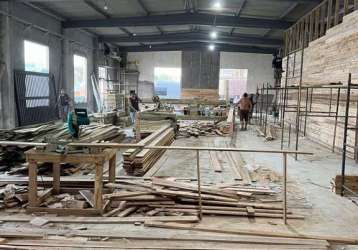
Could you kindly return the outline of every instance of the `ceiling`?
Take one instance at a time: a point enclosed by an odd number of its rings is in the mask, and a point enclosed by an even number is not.
[[[81,28],[97,35],[101,41],[115,45],[124,51],[182,50],[189,49],[206,48],[210,44],[214,44],[218,50],[229,51],[237,51],[259,53],[270,53],[281,46],[282,42],[283,31],[289,27],[302,16],[321,2],[318,0],[16,0],[53,14],[62,18],[63,27],[68,29]],[[212,39],[209,35],[213,31],[217,32],[217,39]],[[218,1],[221,5],[221,9],[213,8]]]

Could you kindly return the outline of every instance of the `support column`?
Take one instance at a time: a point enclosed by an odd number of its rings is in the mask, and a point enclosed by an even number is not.
[[[14,128],[16,124],[16,115],[14,90],[12,73],[11,48],[11,38],[12,34],[11,29],[12,22],[10,18],[4,15],[0,14],[0,72],[0,92],[0,128]],[[0,10],[6,13],[11,13],[12,6],[13,4],[11,0],[7,2],[0,2]]]

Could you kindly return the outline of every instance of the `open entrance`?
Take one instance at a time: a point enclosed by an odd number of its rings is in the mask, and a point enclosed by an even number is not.
[[[219,86],[219,96],[221,100],[225,100],[229,101],[230,99],[235,100],[233,101],[238,100],[243,93],[247,92],[247,87],[248,69],[220,69]]]
[[[180,99],[181,95],[181,68],[155,67],[154,72],[154,81],[155,95],[157,95],[161,98],[168,99]]]

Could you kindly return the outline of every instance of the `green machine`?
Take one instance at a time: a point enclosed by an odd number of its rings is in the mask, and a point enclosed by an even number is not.
[[[85,109],[80,109],[78,108],[73,111],[68,113],[67,121],[68,129],[73,138],[79,138],[80,126],[83,125],[89,125],[90,123],[90,121],[88,117],[87,110]]]

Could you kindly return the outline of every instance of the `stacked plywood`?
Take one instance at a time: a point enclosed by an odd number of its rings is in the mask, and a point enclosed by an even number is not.
[[[356,11],[343,17],[343,22],[327,31],[326,35],[310,43],[308,48],[304,49],[303,78],[303,84],[325,84],[331,82],[338,82],[347,83],[348,73],[352,73],[352,78],[353,82],[358,82],[358,15],[358,11]],[[293,64],[295,60],[296,68],[294,75],[299,76],[301,57],[301,52],[297,52],[296,55],[291,55],[289,70],[291,76],[292,74]],[[298,84],[299,78],[289,80],[289,84]],[[284,59],[283,66],[286,67],[286,63]],[[286,73],[288,71],[284,69]]]
[[[214,100],[218,100],[219,98],[218,89],[182,89],[181,94],[182,98],[185,99],[199,99]]]
[[[129,175],[133,175],[140,176],[144,175],[155,163],[163,154],[166,150],[156,149],[129,149],[123,153],[123,158],[124,160],[123,167]],[[167,124],[163,126],[155,132],[151,134],[147,137],[139,142],[139,144],[149,146],[167,146],[171,144],[174,140],[175,132],[174,134],[174,129]]]
[[[344,186],[346,187],[352,191],[358,193],[358,176],[354,176],[350,175],[351,176],[345,176],[345,181]],[[341,194],[342,188],[342,177],[341,175],[337,175],[332,181],[332,187],[333,191],[337,194]],[[350,191],[346,193],[349,195],[351,195]]]

